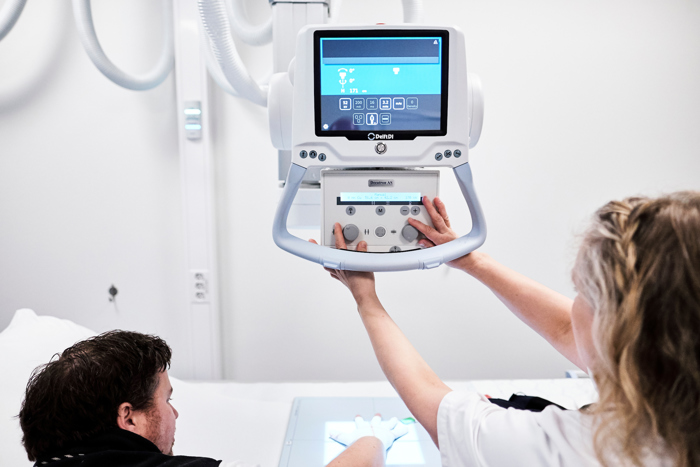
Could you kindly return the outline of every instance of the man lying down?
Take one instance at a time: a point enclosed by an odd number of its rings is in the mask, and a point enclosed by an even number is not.
[[[58,358],[36,369],[29,380],[19,416],[23,437],[22,441],[30,461],[36,461],[35,466],[68,467],[177,467],[251,467],[241,462],[228,462],[203,457],[173,456],[173,446],[178,412],[170,403],[173,390],[168,375],[172,351],[165,341],[155,336],[125,331],[112,331],[77,343],[64,351]],[[395,439],[405,433],[398,428],[390,429],[378,424],[379,416],[370,424],[358,420],[358,429],[353,433],[341,435],[335,440],[350,446],[331,462],[327,467],[356,466],[384,466],[385,453]]]

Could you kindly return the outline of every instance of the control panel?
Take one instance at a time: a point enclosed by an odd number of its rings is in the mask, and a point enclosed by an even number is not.
[[[334,247],[335,241],[333,229],[336,222],[341,224],[348,249],[355,250],[359,242],[366,241],[370,252],[397,252],[413,250],[419,248],[417,243],[423,236],[407,222],[410,216],[432,226],[432,223],[422,203],[422,196],[428,196],[431,200],[438,195],[439,185],[439,170],[412,170],[408,169],[388,170],[342,170],[326,169],[321,171],[322,205],[322,222],[321,231],[322,245]]]

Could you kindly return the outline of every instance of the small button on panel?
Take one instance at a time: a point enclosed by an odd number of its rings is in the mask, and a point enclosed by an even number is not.
[[[313,159],[315,159],[317,156],[317,152],[315,150],[311,150],[309,153],[309,157]]]
[[[321,173],[322,207],[322,245],[334,247],[335,241],[332,231],[335,222],[341,223],[348,248],[353,251],[361,241],[367,242],[369,252],[411,251],[418,249],[418,242],[423,235],[408,223],[408,217],[413,218],[432,227],[432,223],[421,201],[423,196],[433,199],[439,195],[439,170],[396,170],[392,169],[374,170],[323,169]],[[344,228],[349,225],[354,226],[348,231]]]
[[[302,159],[305,159],[308,155],[307,151],[305,150],[301,150],[299,154]]]

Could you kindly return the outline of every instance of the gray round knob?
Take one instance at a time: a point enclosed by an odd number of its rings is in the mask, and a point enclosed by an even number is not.
[[[404,239],[410,242],[412,242],[416,240],[419,234],[418,230],[412,226],[410,225],[405,225],[403,228],[401,233]]]
[[[343,235],[346,241],[348,242],[352,242],[358,238],[359,234],[359,230],[357,226],[353,224],[349,224],[344,227],[343,228]]]

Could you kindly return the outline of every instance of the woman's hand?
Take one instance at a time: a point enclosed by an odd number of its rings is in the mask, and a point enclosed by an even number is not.
[[[421,247],[428,248],[451,241],[459,237],[457,233],[452,230],[446,208],[443,202],[437,196],[432,203],[426,195],[422,200],[424,206],[434,226],[435,227],[431,227],[418,220],[413,218],[409,218],[408,222],[426,237],[418,242]],[[445,264],[449,266],[469,273],[478,259],[478,254],[470,253]]]
[[[334,278],[338,280],[346,286],[351,292],[358,306],[369,301],[378,301],[375,288],[375,280],[373,272],[364,272],[339,270],[324,268]],[[342,233],[342,227],[339,223],[335,223],[334,227],[335,247],[339,249],[348,249]],[[362,252],[367,252],[367,243],[363,241],[358,243],[357,247],[357,251]],[[313,239],[308,241],[316,243]]]

